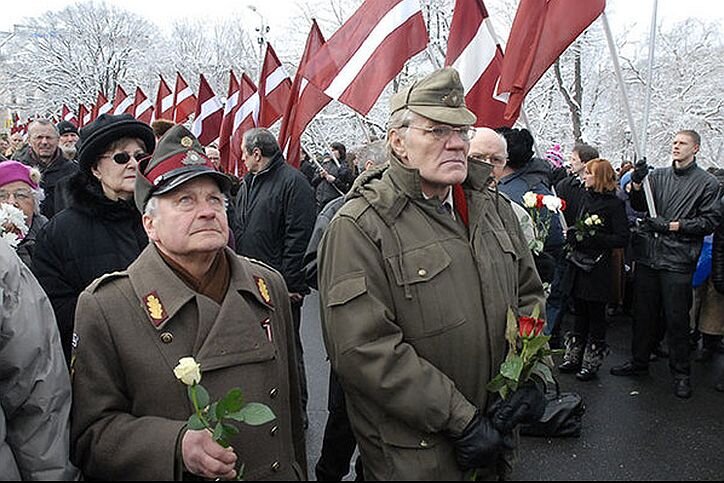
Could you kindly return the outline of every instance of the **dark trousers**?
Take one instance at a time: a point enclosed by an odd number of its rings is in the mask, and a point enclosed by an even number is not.
[[[294,327],[294,333],[296,350],[297,366],[299,377],[300,395],[302,406],[302,410],[305,426],[307,425],[307,409],[308,395],[307,382],[301,338],[301,309],[303,301],[298,302],[291,302],[291,310]]]
[[[588,301],[576,298],[574,300],[575,314],[574,333],[583,340],[599,341],[601,342],[605,341],[606,329],[606,321],[605,317],[606,303],[602,302]]]
[[[632,350],[634,364],[639,367],[647,367],[652,349],[657,341],[657,333],[660,333],[660,325],[665,324],[670,356],[669,361],[670,370],[674,376],[688,376],[690,372],[690,350],[688,341],[689,331],[689,312],[692,302],[692,272],[682,273],[663,270],[655,270],[639,264],[636,268],[634,287],[634,316]]]
[[[315,473],[318,481],[340,481],[348,474],[351,460],[357,443],[353,433],[347,413],[344,393],[333,370],[330,370],[329,384],[328,407],[329,412],[324,434],[321,455],[315,467]],[[361,481],[362,472],[359,457],[356,465],[357,481]]]

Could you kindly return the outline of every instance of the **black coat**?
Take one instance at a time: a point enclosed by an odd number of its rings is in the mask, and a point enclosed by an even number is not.
[[[322,163],[322,167],[330,174],[336,178],[333,183],[329,183],[325,178],[321,176],[321,171],[316,172],[311,182],[316,191],[316,198],[317,206],[320,211],[331,201],[338,197],[347,193],[351,187],[355,177],[353,172],[349,168],[345,159],[339,159],[339,166],[330,158]]]
[[[711,277],[713,285],[718,292],[724,294],[724,219],[719,225],[714,234],[712,253],[712,273]],[[724,197],[722,197],[720,203],[720,210],[724,211]]]
[[[40,206],[40,213],[49,219],[67,207],[72,203],[69,185],[69,181],[71,176],[78,172],[78,166],[76,162],[66,159],[62,154],[61,150],[58,148],[52,161],[46,165],[39,162],[32,151],[29,146],[19,161],[29,166],[38,168],[42,174],[40,186],[43,190],[45,197]]]
[[[586,238],[580,242],[569,240],[575,251],[579,251],[587,255],[596,257],[602,255],[601,259],[590,272],[586,272],[572,264],[569,264],[569,276],[572,281],[572,294],[577,298],[584,300],[602,302],[616,302],[616,294],[614,293],[615,279],[620,276],[622,267],[618,264],[614,264],[612,258],[612,249],[625,247],[629,238],[629,232],[624,202],[616,196],[615,192],[601,193],[587,190],[583,198],[580,220],[596,213],[603,221],[603,225],[593,236]]]
[[[563,212],[566,222],[568,226],[573,226],[580,213],[581,207],[586,194],[586,190],[581,180],[578,175],[571,174],[557,183],[555,187],[556,191],[556,195],[566,201],[566,208]]]
[[[255,175],[249,172],[244,178],[236,199],[236,222],[235,231],[236,253],[267,263],[282,274],[289,292],[307,294],[309,290],[305,282],[303,259],[315,223],[316,213],[314,194],[307,180],[303,174],[285,162],[280,152],[273,158],[265,169]]]
[[[634,257],[637,262],[657,270],[664,270],[683,273],[694,273],[699,258],[704,237],[712,233],[720,222],[719,195],[719,184],[715,177],[693,163],[683,169],[676,169],[673,165],[665,168],[657,168],[648,175],[658,216],[668,221],[680,221],[680,230],[676,232],[654,233],[650,231],[636,230],[632,239]],[[647,211],[644,190],[632,190],[630,194],[631,207],[639,211]]]
[[[141,216],[132,201],[112,201],[103,194],[99,182],[90,179],[82,171],[72,178],[69,184],[72,201],[71,207],[58,214],[45,225],[38,235],[33,256],[33,271],[52,303],[60,332],[61,340],[66,359],[70,361],[75,309],[78,296],[92,281],[106,273],[125,270],[147,245],[148,239],[141,222]]]

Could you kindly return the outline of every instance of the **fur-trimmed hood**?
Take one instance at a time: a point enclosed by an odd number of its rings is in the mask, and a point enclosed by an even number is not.
[[[110,220],[118,220],[130,218],[140,218],[140,214],[133,203],[133,199],[113,201],[106,197],[98,180],[82,171],[79,171],[69,179],[69,189],[72,201],[71,206],[77,210],[94,217],[98,217]]]

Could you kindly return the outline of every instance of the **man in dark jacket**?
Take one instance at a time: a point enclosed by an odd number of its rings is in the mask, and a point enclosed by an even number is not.
[[[580,213],[581,204],[586,192],[582,179],[586,163],[591,160],[599,157],[599,151],[594,147],[584,143],[576,143],[569,158],[570,162],[570,174],[555,185],[555,189],[558,196],[566,201],[568,208],[563,212],[568,226],[573,226]]]
[[[78,171],[77,164],[65,158],[59,147],[59,134],[56,126],[47,120],[41,119],[32,122],[28,129],[29,145],[23,156],[17,160],[29,166],[38,168],[42,176],[40,186],[44,190],[45,198],[40,207],[41,214],[50,219],[58,212],[70,205],[70,198],[67,187],[67,179]]]
[[[669,364],[674,380],[674,395],[684,399],[691,396],[690,375],[689,312],[692,302],[692,278],[701,249],[704,236],[712,233],[720,221],[718,181],[697,165],[695,156],[699,150],[701,136],[693,130],[682,130],[675,135],[672,147],[673,164],[669,167],[656,169],[650,174],[645,160],[638,162],[631,178],[631,203],[633,208],[640,211],[648,210],[643,188],[644,178],[648,176],[657,216],[646,218],[634,233],[633,242],[634,257],[637,263],[634,284],[634,317],[632,350],[633,360],[611,369],[611,374],[619,376],[632,376],[647,372],[650,353],[653,347],[656,325],[662,311],[666,328],[670,353]]]
[[[294,323],[303,407],[306,408],[307,394],[300,332],[301,310],[304,297],[310,291],[305,281],[303,259],[314,226],[316,211],[313,191],[303,174],[286,163],[276,139],[267,129],[257,128],[245,132],[242,143],[242,158],[249,171],[243,180],[236,199],[237,225],[235,231],[236,253],[267,263],[282,274],[288,288]]]
[[[317,171],[311,182],[316,191],[317,208],[320,212],[329,202],[338,197],[345,194],[349,189],[354,179],[354,175],[347,165],[346,152],[345,146],[340,143],[336,142],[331,144],[332,151],[331,156],[325,159],[322,164],[323,169]]]

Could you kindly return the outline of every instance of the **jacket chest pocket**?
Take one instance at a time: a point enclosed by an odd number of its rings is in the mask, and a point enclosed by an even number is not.
[[[503,291],[506,300],[517,301],[518,273],[519,255],[508,233],[501,229],[493,229],[482,232],[479,237],[475,237],[477,261],[481,273],[490,277],[498,290]]]
[[[465,319],[459,304],[455,303],[457,295],[452,290],[454,286],[452,277],[451,258],[445,249],[438,242],[424,247],[410,250],[399,256],[388,257],[387,261],[396,285],[393,295],[396,307],[397,323],[402,327],[406,339],[410,340],[439,334],[464,323]]]

